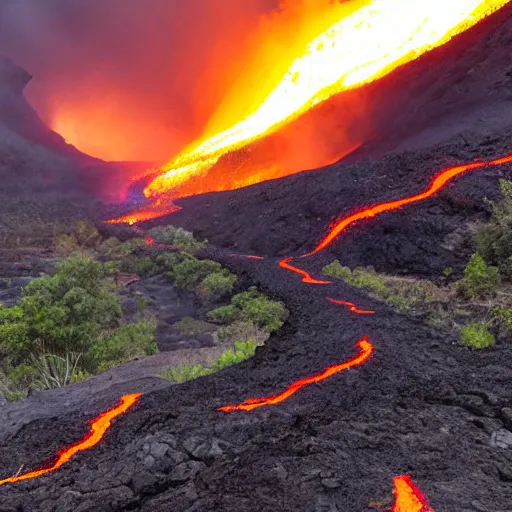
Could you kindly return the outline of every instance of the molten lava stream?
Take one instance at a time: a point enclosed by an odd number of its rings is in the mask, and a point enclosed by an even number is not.
[[[427,500],[413,482],[409,476],[400,476],[394,478],[394,483],[395,503],[390,512],[435,512],[430,507]]]
[[[314,255],[327,247],[343,232],[351,225],[358,221],[374,217],[379,214],[389,211],[396,210],[406,205],[422,201],[432,196],[440,190],[451,180],[457,176],[472,170],[490,166],[496,166],[512,162],[512,154],[505,157],[485,162],[476,162],[469,164],[465,164],[447,168],[434,177],[430,186],[424,191],[415,195],[393,201],[377,204],[343,218],[335,223],[329,232],[316,247],[313,251],[300,257],[306,257]]]
[[[323,285],[332,284],[332,281],[324,281],[315,279],[307,272],[291,265],[289,263],[294,257],[289,257],[279,261],[278,265],[281,266],[280,267],[298,274],[303,276],[302,282],[310,284]]]
[[[237,405],[228,405],[217,409],[224,412],[230,412],[239,410],[248,411],[261,407],[276,404],[285,400],[297,392],[303,387],[311,384],[320,382],[330,377],[335,374],[352,367],[359,366],[369,359],[373,352],[374,347],[367,337],[363,337],[356,345],[361,349],[361,353],[349,361],[332,366],[327,368],[321,372],[305,378],[296,381],[286,388],[283,392],[266,397],[250,398]]]
[[[343,301],[329,297],[326,297],[327,301],[328,301],[335,304],[344,306],[348,308],[351,312],[361,315],[372,315],[376,313],[375,311],[371,310],[363,310],[358,308],[357,306],[350,302]]]
[[[55,461],[51,466],[43,468],[23,474],[0,480],[0,485],[22,481],[36,478],[57,470],[79,452],[85,451],[90,449],[99,443],[104,436],[106,432],[111,426],[112,420],[121,415],[134,406],[142,395],[142,393],[123,396],[118,404],[112,408],[102,413],[95,418],[89,421],[90,425],[90,430],[80,441],[62,449],[58,453]]]

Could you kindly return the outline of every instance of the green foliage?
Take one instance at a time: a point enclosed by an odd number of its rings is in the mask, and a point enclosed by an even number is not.
[[[416,304],[424,302],[430,302],[433,298],[435,291],[435,286],[431,283],[427,281],[415,281],[410,279],[400,278],[379,274],[372,267],[351,269],[343,266],[336,260],[323,268],[323,274],[343,280],[357,288],[368,290],[375,298],[382,300],[390,304],[400,311],[405,312],[409,312]]]
[[[508,332],[512,334],[512,308],[501,307],[494,310],[493,313],[493,318],[497,319],[499,323],[500,327],[501,327]]]
[[[237,341],[244,341],[254,340],[261,345],[269,338],[269,333],[258,327],[251,321],[235,321],[217,330],[217,336],[218,342],[222,344],[231,345]]]
[[[57,237],[55,241],[55,250],[56,254],[60,256],[67,257],[77,253],[80,249],[78,242],[73,235],[62,234]]]
[[[77,367],[81,354],[68,353],[65,357],[60,357],[53,354],[43,354],[38,357],[32,356],[32,367],[35,371],[37,375],[37,381],[35,381],[38,388],[51,389],[64,386],[77,381],[80,375]]]
[[[222,272],[222,266],[216,262],[208,260],[199,260],[190,258],[186,258],[177,264],[170,270],[174,284],[178,288],[186,290],[193,291],[209,274]]]
[[[217,323],[226,324],[230,324],[240,319],[242,315],[242,311],[234,305],[230,305],[224,306],[213,310],[207,313],[207,317],[212,321]]]
[[[153,275],[157,272],[157,267],[149,257],[142,257],[133,255],[129,255],[122,259],[119,263],[119,270],[126,273],[135,274],[142,277],[148,277]]]
[[[145,240],[141,238],[134,238],[122,243],[116,238],[108,238],[98,248],[99,255],[110,260],[122,260],[136,253],[146,246]]]
[[[149,231],[149,235],[158,243],[176,246],[180,251],[193,255],[206,246],[206,241],[202,242],[195,239],[192,233],[187,231],[182,228],[177,228],[171,225],[167,226],[161,226],[154,228]]]
[[[202,280],[197,289],[197,293],[200,298],[205,301],[215,301],[221,299],[233,291],[233,287],[237,280],[236,276],[223,269],[222,271],[213,273],[208,275]]]
[[[501,180],[500,183],[504,199],[499,202],[490,202],[492,209],[492,216],[489,223],[485,224],[479,229],[476,239],[478,251],[487,263],[498,266],[506,279],[512,279],[512,181]]]
[[[198,364],[199,365],[183,366],[175,368],[170,368],[161,373],[162,377],[174,382],[181,383],[199,378],[200,377],[208,375],[215,371],[212,369],[203,367],[202,365]]]
[[[55,250],[58,255],[67,257],[77,253],[83,252],[88,249],[95,249],[100,241],[101,237],[96,227],[85,219],[77,222],[71,232],[62,234],[57,237],[55,243]]]
[[[500,275],[498,269],[487,265],[481,255],[475,252],[464,271],[464,277],[460,283],[461,290],[467,295],[472,298],[482,298],[496,291],[501,283]]]
[[[135,324],[125,325],[118,328],[112,335],[103,337],[97,340],[85,356],[90,370],[97,371],[103,371],[126,362],[148,355],[156,354],[158,351],[155,340],[156,326],[156,320],[144,320]]]
[[[214,373],[232,365],[237,364],[253,356],[255,352],[257,344],[253,339],[246,342],[236,342],[234,349],[226,350],[212,364],[210,369],[200,365],[183,366],[175,368],[170,368],[161,374],[165,378],[174,382],[181,383]]]
[[[231,300],[231,305],[218,308],[209,312],[208,317],[213,321],[220,323],[229,324],[239,320],[252,322],[257,326],[268,332],[273,332],[280,328],[288,316],[288,312],[283,303],[269,299],[255,289],[251,289],[250,291],[241,293],[234,296]]]
[[[471,347],[475,349],[483,349],[495,345],[495,338],[488,330],[485,324],[471,323],[464,327],[461,332],[461,341],[463,345]]]

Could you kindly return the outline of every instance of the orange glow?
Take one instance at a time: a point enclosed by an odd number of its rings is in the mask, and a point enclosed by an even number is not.
[[[142,222],[154,219],[180,211],[182,208],[169,201],[163,205],[164,201],[158,201],[151,205],[117,218],[106,221],[109,224],[126,224],[133,225],[139,222]]]
[[[338,93],[376,80],[400,66],[449,41],[453,36],[466,30],[488,15],[507,4],[510,0],[432,0],[426,2],[412,2],[408,0],[356,0],[348,3],[332,2],[330,8],[325,7],[312,14],[309,20],[309,30],[300,31],[279,59],[274,51],[274,60],[264,68],[269,77],[265,80],[254,71],[238,80],[246,86],[235,87],[224,98],[202,137],[183,149],[175,158],[161,168],[160,173],[145,189],[145,194],[149,199],[159,197],[163,194],[174,198],[203,192],[236,188],[236,176],[225,176],[221,173],[210,181],[205,176],[224,156],[253,144]],[[252,184],[259,171],[252,170],[240,186]],[[201,177],[201,184],[195,179],[193,187],[187,186],[187,181]],[[272,177],[261,176],[258,181]]]
[[[8,484],[36,478],[54,471],[59,468],[80,452],[90,449],[99,443],[104,436],[105,432],[109,429],[114,419],[124,413],[129,409],[136,404],[142,393],[125,395],[116,406],[102,413],[98,416],[90,421],[90,429],[83,439],[74,444],[64,448],[59,451],[55,461],[51,466],[23,474],[0,480],[0,485]]]
[[[391,512],[434,512],[430,507],[426,499],[421,492],[412,481],[409,476],[401,476],[394,478],[394,491],[396,498],[396,500]]]
[[[291,265],[289,263],[294,257],[289,257],[282,260],[278,263],[280,267],[298,274],[303,276],[302,282],[310,284],[323,285],[331,284],[331,281],[324,281],[315,279],[307,272]]]
[[[362,310],[358,308],[353,303],[339,300],[328,297],[326,297],[326,298],[329,302],[347,307],[351,312],[362,315],[372,315],[376,313],[375,311],[371,310]]]
[[[512,162],[512,153],[511,155],[498,159],[485,162],[478,162],[452,167],[444,170],[435,177],[428,189],[418,194],[405,198],[379,204],[367,208],[343,218],[335,223],[329,232],[313,251],[301,257],[305,257],[314,255],[327,247],[343,232],[350,226],[358,221],[374,217],[379,214],[389,211],[396,210],[406,205],[424,200],[431,197],[447,184],[451,180],[457,176],[472,170],[488,166],[495,166]]]
[[[248,411],[261,407],[276,404],[285,400],[297,392],[303,387],[311,384],[320,382],[342,371],[352,367],[359,366],[369,359],[373,352],[373,346],[366,336],[355,345],[361,349],[361,353],[349,361],[332,366],[319,373],[303,379],[296,381],[286,388],[286,390],[280,393],[266,397],[252,398],[246,400],[238,405],[229,405],[217,409],[224,412],[230,412],[239,410]]]

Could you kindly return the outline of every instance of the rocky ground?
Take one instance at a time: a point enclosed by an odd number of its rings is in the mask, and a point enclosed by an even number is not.
[[[213,242],[208,254],[271,295],[284,301],[292,314],[284,327],[256,352],[255,358],[211,376],[177,386],[153,384],[135,389],[136,381],[110,388],[102,383],[100,392],[87,382],[50,402],[39,398],[50,414],[24,422],[23,406],[15,420],[22,426],[0,436],[0,479],[39,465],[64,446],[80,439],[88,430],[87,420],[115,403],[124,392],[145,391],[138,405],[117,420],[97,447],[80,454],[56,472],[38,479],[0,487],[0,511],[183,511],[250,512],[254,511],[359,512],[388,509],[392,502],[392,477],[411,473],[436,512],[511,512],[512,505],[512,345],[503,343],[478,353],[460,346],[455,336],[426,325],[421,319],[400,315],[342,282],[312,286],[276,265],[282,255],[297,255],[312,249],[334,218],[365,205],[413,194],[425,188],[434,174],[447,166],[477,158],[490,158],[511,153],[511,118],[500,117],[493,126],[495,103],[506,113],[510,100],[507,63],[492,76],[493,64],[510,57],[511,10],[500,12],[499,29],[477,27],[483,45],[458,50],[458,64],[486,70],[484,82],[475,81],[475,72],[460,75],[459,87],[468,94],[457,111],[450,110],[451,126],[430,119],[409,141],[408,151],[392,153],[393,140],[386,147],[380,139],[365,149],[365,159],[228,193],[191,198],[180,203],[184,210],[165,220],[185,226]],[[436,277],[449,266],[459,273],[473,251],[472,225],[489,214],[484,198],[497,198],[499,178],[512,178],[512,164],[477,170],[451,183],[434,199],[359,224],[318,257],[294,262],[319,277],[322,265],[335,258],[351,266],[372,264],[380,271]],[[355,356],[359,338],[367,335],[375,347],[370,361],[302,389],[283,403],[246,412],[221,413],[217,407],[276,393],[294,381]],[[360,316],[325,300],[326,295],[377,311],[374,316]],[[457,91],[418,100],[436,110]],[[468,113],[472,105],[490,109],[482,125]],[[266,256],[264,261],[228,257],[233,251]],[[486,104],[487,85],[493,93]],[[449,53],[442,53],[443,61],[449,63]],[[478,56],[472,66],[470,56]]]

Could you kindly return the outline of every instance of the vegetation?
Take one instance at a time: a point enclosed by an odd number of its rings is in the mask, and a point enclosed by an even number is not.
[[[460,290],[469,297],[474,299],[483,298],[495,292],[501,284],[500,274],[498,268],[489,266],[485,262],[481,255],[475,252],[464,271],[464,278],[460,281],[459,286]]]
[[[281,327],[288,316],[288,312],[283,303],[270,300],[253,287],[249,291],[238,294],[232,297],[230,305],[221,307],[210,311],[207,316],[212,321],[223,324],[231,324],[238,321],[251,322],[256,326],[270,333],[275,331]]]
[[[192,233],[187,231],[182,228],[177,228],[171,225],[152,228],[149,232],[149,235],[158,243],[170,245],[174,245],[179,250],[184,253],[187,253],[191,255],[195,254],[206,246],[207,241],[199,241],[195,239]]]
[[[228,367],[248,359],[254,355],[257,344],[253,339],[245,342],[236,342],[233,349],[226,350],[212,363],[210,367],[205,367],[201,365],[182,366],[175,368],[170,368],[161,374],[163,377],[174,382],[181,383],[214,373]]]
[[[462,344],[475,349],[483,349],[495,345],[495,338],[489,331],[486,325],[478,323],[470,323],[462,328],[461,333],[461,340]]]
[[[435,298],[439,291],[433,283],[425,280],[421,281],[378,274],[373,267],[359,268],[352,269],[343,266],[336,260],[323,268],[323,274],[340,279],[341,279],[357,288],[368,290],[373,297],[388,303],[401,312],[410,312],[414,306],[426,302],[431,302]]]
[[[62,386],[94,373],[142,355],[156,353],[154,337],[156,326],[153,321],[146,320],[133,325],[122,325],[122,315],[118,297],[112,292],[113,282],[102,264],[86,256],[77,255],[60,262],[54,276],[44,276],[31,282],[24,290],[19,305],[11,308],[0,308],[0,361],[3,388],[14,389],[13,393],[25,392],[30,388],[49,388]]]

